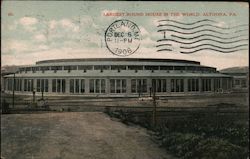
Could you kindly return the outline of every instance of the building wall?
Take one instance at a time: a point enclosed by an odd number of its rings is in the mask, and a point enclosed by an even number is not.
[[[61,95],[90,95],[113,96],[146,96],[151,95],[152,91],[156,91],[158,95],[162,95],[187,94],[212,93],[213,92],[226,92],[231,91],[233,83],[232,82],[232,78],[195,77],[128,77],[84,77],[70,77],[64,78],[60,77],[48,78],[24,78],[16,77],[14,82],[13,78],[5,78],[5,87],[6,92],[10,91],[14,88],[16,92],[20,92],[28,94],[34,91],[39,94],[39,93],[44,92],[44,95],[48,94]]]

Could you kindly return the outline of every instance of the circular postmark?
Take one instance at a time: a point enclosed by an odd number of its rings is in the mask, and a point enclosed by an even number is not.
[[[105,42],[107,47],[110,52],[118,56],[128,56],[134,53],[139,49],[141,40],[141,33],[139,27],[133,22],[129,20],[116,20],[108,27],[105,33]]]

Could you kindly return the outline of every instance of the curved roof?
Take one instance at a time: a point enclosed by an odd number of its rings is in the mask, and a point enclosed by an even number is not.
[[[177,63],[194,64],[200,64],[200,62],[194,61],[185,60],[173,59],[165,59],[147,58],[79,58],[77,59],[61,59],[45,60],[36,62],[36,64],[54,63],[63,62],[79,62],[102,61],[122,61],[139,62],[173,62]]]

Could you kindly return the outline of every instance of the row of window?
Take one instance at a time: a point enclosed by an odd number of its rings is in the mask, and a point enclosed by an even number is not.
[[[106,87],[105,79],[90,79],[89,82],[89,92],[92,93],[105,93]]]
[[[66,87],[65,79],[52,79],[52,92],[63,93],[65,93]]]
[[[132,79],[131,82],[131,92],[134,93],[143,93],[147,92],[147,80],[145,79]]]
[[[85,79],[70,79],[70,93],[84,93],[85,91]]]
[[[37,92],[48,92],[48,79],[37,79]]]
[[[187,66],[141,66],[133,65],[129,66],[121,65],[94,65],[96,66],[88,65],[75,66],[77,65],[73,66],[46,66],[34,67],[30,67],[20,68],[19,71],[22,72],[34,71],[33,72],[39,71],[43,71],[52,70],[56,72],[58,70],[69,70],[67,71],[74,70],[84,70],[85,72],[88,70],[119,70],[117,71],[124,70],[166,70],[174,70],[193,71],[201,71],[212,72],[216,72],[216,70],[215,68],[207,67]]]
[[[127,93],[129,87],[131,88],[131,93],[145,93],[149,91],[162,92],[167,92],[167,79],[152,79],[152,83],[148,84],[148,79],[131,79],[131,86],[127,85],[127,79],[110,79],[108,88],[110,93]],[[89,79],[89,83],[88,88],[86,88],[86,83],[86,79],[69,79],[69,92],[73,94],[86,93],[86,89],[88,89],[88,93],[106,93],[107,89],[107,84],[105,79]],[[6,80],[5,89],[12,90],[14,85],[16,91],[30,91],[30,92],[34,90],[34,79],[18,79],[20,78],[15,79],[15,85],[12,78]],[[199,79],[187,79],[187,92],[195,92],[199,91],[200,84],[201,84],[201,91],[212,91],[212,79],[202,79],[200,83]],[[228,79],[224,79],[215,78],[213,81],[213,90],[217,91],[217,90],[221,89],[226,90],[232,88],[232,81]],[[66,79],[52,79],[52,83],[51,87],[53,92],[60,93],[66,93]],[[170,92],[184,92],[184,79],[170,79]],[[49,79],[36,79],[36,92],[49,92]],[[148,90],[148,85],[150,85],[150,90]]]
[[[17,91],[33,91],[33,79],[15,79],[15,81],[12,79],[7,79],[7,81],[5,85],[5,89],[9,90],[13,90],[13,86],[14,88],[14,90]]]
[[[127,88],[126,79],[110,79],[110,93],[126,93]]]
[[[165,79],[152,79],[152,88],[154,89],[153,92],[155,89],[155,92],[167,92],[167,80]]]
[[[234,81],[234,85],[238,87],[246,88],[247,87],[247,83],[246,79],[235,79]]]

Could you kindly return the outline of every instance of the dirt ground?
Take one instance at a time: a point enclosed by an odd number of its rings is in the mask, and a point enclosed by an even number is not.
[[[33,114],[19,114],[1,115],[1,157],[5,159],[170,159],[174,158],[165,152],[165,150],[160,148],[152,141],[144,128],[133,126],[128,126],[109,118],[107,115],[97,112],[70,112],[65,113],[55,113]]]

